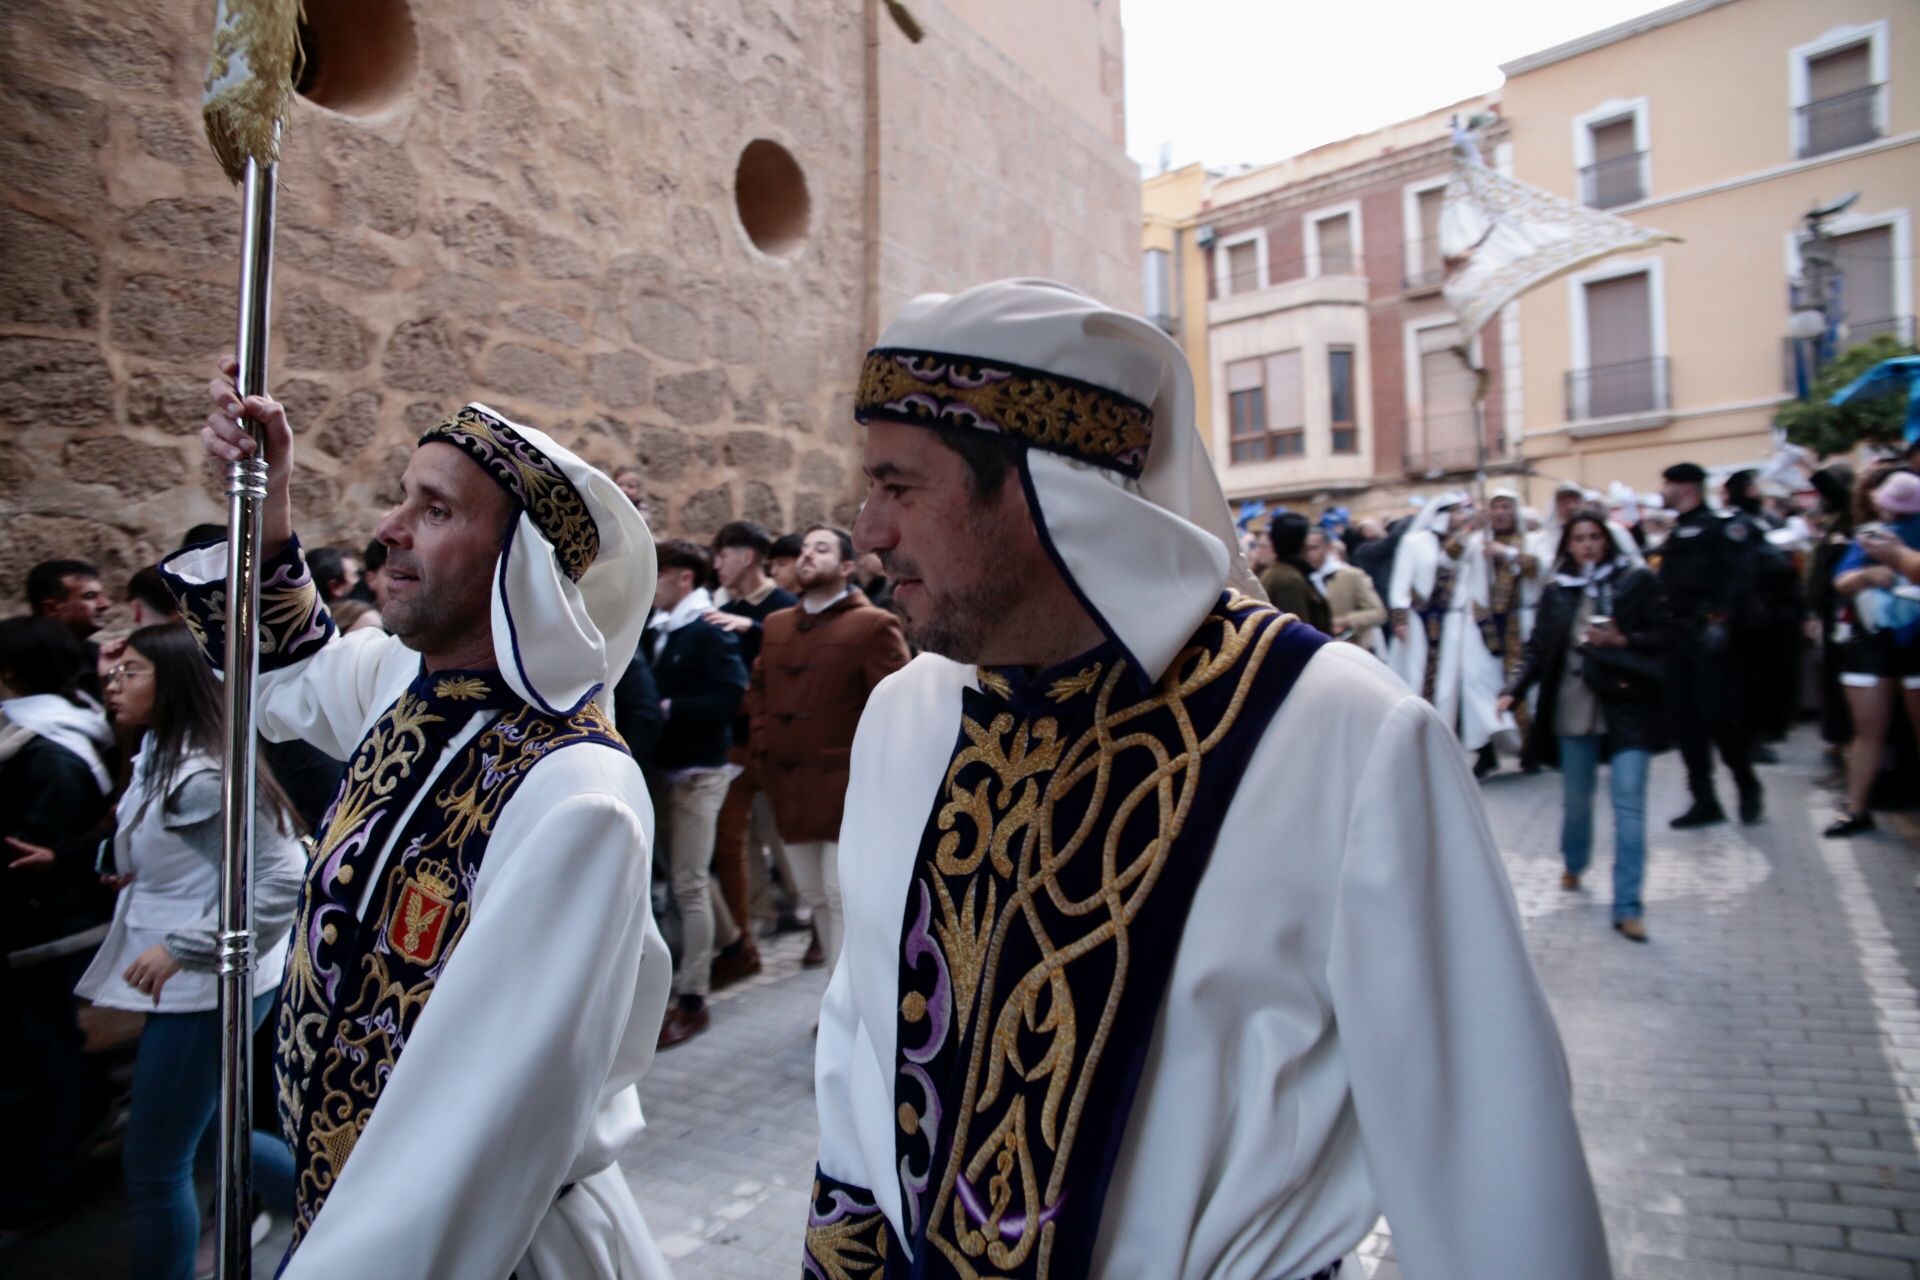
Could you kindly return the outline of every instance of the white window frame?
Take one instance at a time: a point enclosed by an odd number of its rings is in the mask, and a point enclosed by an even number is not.
[[[1421,421],[1423,448],[1431,449],[1425,416],[1424,387],[1424,372],[1419,336],[1423,331],[1459,325],[1457,317],[1448,312],[1403,321],[1403,368],[1405,373],[1406,403],[1406,429],[1402,452],[1408,456],[1402,462],[1411,460],[1411,428],[1414,421]],[[1469,345],[1474,366],[1485,369],[1483,331],[1474,335]],[[1485,418],[1475,426],[1484,435]]]
[[[1801,160],[1805,139],[1804,118],[1801,109],[1810,102],[1810,77],[1808,64],[1813,59],[1865,40],[1869,45],[1870,78],[1882,88],[1876,98],[1876,125],[1882,140],[1890,133],[1890,99],[1893,88],[1889,72],[1889,23],[1887,18],[1868,23],[1837,26],[1814,40],[1790,49],[1788,56],[1789,103],[1788,123],[1791,160]]]
[[[1428,267],[1417,255],[1423,238],[1416,234],[1421,228],[1419,216],[1419,197],[1426,192],[1446,188],[1450,180],[1446,175],[1417,180],[1402,187],[1403,226],[1409,230],[1403,248],[1403,280],[1411,280],[1426,273]],[[1443,268],[1444,262],[1435,262],[1435,268]]]
[[[1348,216],[1351,233],[1351,251],[1355,267],[1351,274],[1364,276],[1364,245],[1360,201],[1352,200],[1318,208],[1305,214],[1302,221],[1306,272],[1308,279],[1322,276],[1318,231],[1320,222],[1344,214]]]
[[[1254,289],[1245,292],[1256,292],[1271,285],[1266,229],[1261,227],[1217,240],[1215,247],[1216,296],[1222,299],[1246,294],[1236,294],[1233,288],[1229,266],[1231,247],[1251,242],[1256,244],[1257,271],[1259,282]]]
[[[1571,370],[1588,372],[1592,367],[1585,287],[1591,284],[1638,274],[1648,274],[1652,359],[1665,360],[1669,358],[1665,302],[1664,259],[1656,256],[1624,259],[1568,277],[1569,332],[1571,339]],[[1664,389],[1668,408],[1659,412],[1671,412],[1673,399],[1670,381]],[[1580,415],[1574,421],[1591,421],[1591,415]]]
[[[1884,227],[1892,228],[1893,256],[1895,261],[1890,264],[1893,288],[1895,318],[1914,318],[1914,273],[1903,266],[1912,260],[1912,222],[1910,209],[1901,208],[1871,213],[1850,213],[1826,223],[1829,235],[1837,236]],[[1796,230],[1786,233],[1786,269],[1789,282],[1799,277],[1803,268],[1801,253],[1802,232]],[[1915,326],[1920,328],[1920,320],[1914,320]]]
[[[1652,196],[1650,132],[1648,118],[1648,99],[1644,97],[1609,100],[1573,118],[1574,183],[1577,203],[1585,204],[1585,194],[1580,185],[1580,172],[1594,164],[1593,127],[1628,118],[1633,121],[1635,147],[1640,160],[1641,201]]]

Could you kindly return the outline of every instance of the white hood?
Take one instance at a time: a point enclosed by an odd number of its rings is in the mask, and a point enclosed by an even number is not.
[[[1253,596],[1262,594],[1245,559],[1224,497],[1195,429],[1192,375],[1181,350],[1158,327],[1054,281],[1023,279],[992,282],[956,295],[924,295],[909,302],[869,356],[855,417],[1005,432],[1028,440],[1021,477],[1043,542],[1082,603],[1148,683],[1158,681],[1228,585]],[[993,394],[1001,386],[1028,391],[1021,399]]]

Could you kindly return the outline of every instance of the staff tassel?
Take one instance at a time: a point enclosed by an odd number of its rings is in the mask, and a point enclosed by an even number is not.
[[[217,982],[221,1046],[217,1164],[216,1274],[223,1280],[248,1280],[251,1274],[252,1170],[251,1153],[252,1001],[256,956],[252,900],[256,759],[254,691],[259,657],[260,508],[268,488],[264,446],[251,458],[227,465],[228,621],[224,659],[225,745],[222,761],[223,849],[218,917]],[[211,146],[229,179],[243,186],[243,226],[236,353],[236,387],[242,397],[266,394],[274,217],[280,136],[291,101],[298,48],[298,0],[220,0],[202,114]],[[258,445],[265,446],[258,424],[247,423]]]

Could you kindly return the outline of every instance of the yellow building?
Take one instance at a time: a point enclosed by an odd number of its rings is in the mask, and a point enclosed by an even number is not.
[[[1206,256],[1194,233],[1202,211],[1206,208],[1213,179],[1203,164],[1195,163],[1145,179],[1142,184],[1143,313],[1176,339],[1195,373],[1196,423],[1211,422],[1211,388],[1204,372],[1209,368],[1207,315],[1208,293]],[[1211,434],[1203,429],[1200,434],[1208,449],[1212,448]]]
[[[1650,251],[1613,258],[1527,294],[1520,303],[1520,393],[1532,497],[1538,501],[1562,478],[1600,489],[1617,478],[1642,491],[1656,487],[1661,469],[1684,458],[1718,470],[1763,462],[1771,451],[1770,418],[1789,390],[1785,373],[1790,281],[1797,276],[1804,215],[1854,192],[1858,200],[1831,221],[1843,274],[1841,302],[1852,339],[1887,330],[1914,339],[1913,211],[1920,206],[1920,5],[1904,0],[1689,0],[1505,65],[1503,100],[1511,131],[1513,174],[1527,182],[1683,238]]]

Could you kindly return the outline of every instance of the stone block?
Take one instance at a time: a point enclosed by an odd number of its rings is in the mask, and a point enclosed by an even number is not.
[[[636,454],[635,460],[650,481],[671,483],[687,476],[698,460],[695,438],[686,432],[672,427],[643,424],[636,433],[633,443]]]
[[[17,430],[46,426],[78,430],[103,427],[112,421],[113,411],[111,373],[96,343],[25,337],[0,337],[0,418]]]
[[[813,449],[805,452],[800,459],[798,475],[800,482],[810,487],[829,492],[836,492],[844,486],[848,472],[842,459],[838,454],[825,450]]]
[[[512,268],[518,261],[517,235],[513,220],[495,204],[482,202],[439,220],[433,229],[443,244],[481,265],[498,268]]]
[[[280,304],[275,329],[284,338],[287,364],[292,368],[331,371],[348,371],[363,368],[368,363],[367,336],[359,321],[348,311],[310,292],[295,291],[287,295]]]
[[[738,306],[724,305],[716,309],[711,320],[713,354],[717,358],[730,363],[746,365],[756,364],[761,358],[762,336],[760,323],[753,314]]]
[[[554,280],[585,279],[597,274],[599,267],[594,255],[578,244],[564,237],[551,234],[540,234],[533,237],[528,246],[529,261],[537,273],[544,278]]]
[[[170,435],[196,435],[212,407],[207,387],[215,372],[210,363],[205,377],[187,373],[153,372],[135,373],[129,381],[126,404],[128,426]]]
[[[621,351],[591,354],[588,358],[588,378],[591,394],[596,401],[609,407],[628,408],[645,405],[650,399],[653,375],[651,362],[638,352]]]
[[[660,294],[644,294],[627,307],[626,316],[629,333],[635,342],[662,357],[683,362],[692,362],[701,359],[704,353],[704,329],[697,314],[687,306]]]
[[[154,444],[118,434],[74,437],[62,451],[61,461],[65,473],[77,483],[108,486],[126,499],[136,499],[162,493],[189,480],[188,467],[181,447]],[[197,440],[193,446],[196,455],[200,453]]]
[[[525,306],[508,313],[507,322],[514,329],[564,345],[576,346],[585,342],[587,334],[579,322],[567,313],[546,307]]]
[[[471,385],[466,362],[456,347],[446,322],[437,316],[405,322],[396,326],[383,351],[382,366],[385,380],[395,387],[447,396],[459,395]]]
[[[362,390],[350,394],[322,420],[315,433],[315,447],[345,464],[373,442],[379,430],[380,395],[376,391]]]
[[[779,531],[783,529],[784,519],[782,504],[772,486],[762,480],[747,480],[742,490],[741,518],[756,522],[771,530]]]
[[[582,380],[578,371],[560,359],[546,352],[518,344],[506,343],[496,347],[487,355],[482,372],[483,380],[488,387],[546,405],[571,406],[580,403],[583,397]]]
[[[183,166],[192,166],[205,155],[210,155],[203,131],[181,111],[173,108],[136,107],[130,112],[135,125],[137,143],[143,152],[152,158]]]
[[[729,432],[725,440],[727,462],[744,475],[764,477],[778,475],[788,470],[793,465],[793,449],[790,442],[769,432],[748,430]]]
[[[343,237],[331,230],[295,223],[287,223],[276,229],[275,256],[290,266],[302,268],[370,290],[384,290],[390,286],[395,264],[383,253],[357,240]]]
[[[0,321],[72,329],[91,328],[98,318],[99,254],[89,241],[62,225],[0,204],[0,278]]]
[[[108,113],[106,105],[77,91],[10,74],[0,78],[0,156],[0,173],[9,187],[33,193],[35,198],[89,211],[104,205],[106,193],[105,171],[97,159],[106,142]]]
[[[727,387],[725,374],[718,370],[700,370],[661,377],[655,385],[654,400],[661,410],[680,422],[694,424],[712,423],[718,419],[725,404]]]
[[[199,197],[161,198],[142,204],[127,217],[123,233],[127,241],[186,266],[206,266],[223,262],[237,264],[240,245],[240,205],[236,200]]]
[[[111,298],[109,331],[112,342],[126,352],[171,360],[197,360],[231,348],[235,339],[236,299],[233,287],[200,280],[154,274],[139,274],[123,279]]]
[[[679,520],[675,527],[675,535],[703,541],[711,537],[723,525],[735,519],[731,490],[725,484],[697,492],[687,499],[681,508]]]
[[[360,129],[336,129],[331,140],[338,171],[334,193],[339,208],[350,222],[363,224],[381,233],[401,239],[413,233],[419,217],[419,174],[403,149]]]

